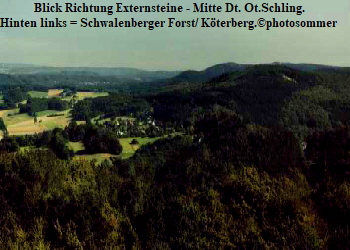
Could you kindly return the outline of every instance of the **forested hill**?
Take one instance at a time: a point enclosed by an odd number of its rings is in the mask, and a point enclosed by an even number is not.
[[[162,123],[169,123],[173,126],[191,130],[197,120],[201,118],[207,111],[228,110],[240,114],[248,123],[252,124],[284,127],[296,134],[300,139],[307,135],[309,126],[322,129],[339,124],[345,124],[349,122],[350,98],[350,75],[345,71],[340,72],[318,71],[301,71],[281,65],[258,65],[250,67],[243,71],[236,71],[224,74],[204,83],[190,83],[183,85],[179,85],[174,90],[172,85],[159,89],[154,89],[153,94],[134,95],[127,95],[117,94],[79,102],[73,109],[73,117],[84,120],[99,115],[106,115],[110,117],[124,115],[150,115]]]
[[[283,126],[301,135],[305,135],[308,125],[312,123],[320,129],[340,123],[346,117],[350,107],[349,89],[350,85],[350,71],[333,72],[315,71],[301,71],[281,65],[259,65],[251,67],[244,71],[234,72],[222,75],[204,84],[186,85],[175,92],[171,91],[155,95],[151,101],[154,105],[155,116],[167,120],[184,122],[188,124],[200,116],[203,111],[214,107],[228,109],[240,114],[251,123],[265,125]]]
[[[181,81],[179,80],[186,81],[197,81],[202,82],[207,81],[213,78],[221,75],[227,73],[237,71],[243,71],[245,70],[247,66],[245,65],[233,63],[225,63],[223,64],[219,64],[209,67],[204,70],[200,71],[196,71],[192,70],[184,71],[180,74],[173,78],[175,79]]]
[[[296,74],[303,74],[307,75],[307,73],[325,73],[347,75],[350,73],[350,68],[312,64],[297,64],[285,63],[263,64],[248,64],[226,63],[211,66],[201,71],[191,70],[187,70],[180,73],[176,76],[171,78],[142,83],[142,84],[134,84],[134,92],[145,93],[154,93],[154,91],[180,90],[183,88],[187,88],[211,81],[216,81],[221,82],[226,77],[234,75],[240,75],[251,76],[246,79],[256,81],[265,76],[273,76],[274,73],[279,74],[276,70],[284,68],[285,73],[289,74],[293,72]],[[271,69],[266,71],[267,68]]]

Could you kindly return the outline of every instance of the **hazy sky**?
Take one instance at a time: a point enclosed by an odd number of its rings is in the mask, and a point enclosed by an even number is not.
[[[113,67],[118,66],[133,67],[152,70],[157,69],[171,70],[202,69],[217,63],[229,62],[246,63],[290,62],[298,63],[300,62],[350,66],[350,7],[349,0],[326,1],[312,0],[292,0],[283,2],[292,5],[302,5],[305,11],[301,16],[294,13],[248,13],[244,11],[245,4],[251,1],[232,1],[243,11],[239,13],[195,13],[188,11],[181,13],[115,13],[111,16],[104,13],[33,13],[35,0],[0,0],[0,18],[13,18],[13,20],[33,20],[38,22],[42,18],[78,21],[79,25],[69,25],[64,28],[0,28],[0,62],[30,63],[53,66],[104,66]],[[85,28],[79,27],[81,18],[96,18],[100,20],[112,20],[116,17],[120,20],[129,20],[133,17],[137,20],[166,20],[173,17],[179,20],[191,20],[195,18],[218,18],[222,20],[256,20],[260,17],[270,21],[273,17],[280,21],[323,20],[339,21],[335,28],[274,28],[268,29],[256,27],[253,31],[246,28],[157,28],[151,31],[146,28]],[[112,5],[114,8],[117,1],[127,5],[165,5],[169,2],[173,5],[181,5],[192,10],[194,1],[179,0],[175,1],[157,0],[126,0],[122,1],[104,0],[72,1],[78,5],[84,2],[88,5]],[[205,3],[224,6],[227,0],[209,0]],[[260,5],[264,3],[282,3],[281,1],[257,0],[251,3]],[[64,5],[67,1],[61,0],[49,0],[41,2]]]

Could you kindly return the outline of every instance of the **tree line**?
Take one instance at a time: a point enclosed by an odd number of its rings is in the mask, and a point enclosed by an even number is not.
[[[21,113],[27,113],[32,116],[33,116],[38,112],[48,110],[52,110],[63,111],[68,109],[69,107],[69,102],[62,100],[58,98],[28,98],[26,104],[20,104],[18,105],[20,114]]]

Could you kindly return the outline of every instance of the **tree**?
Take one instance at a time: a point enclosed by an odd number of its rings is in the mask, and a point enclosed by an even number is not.
[[[130,144],[134,151],[135,150],[139,147],[139,142],[134,138],[130,143]]]
[[[7,134],[7,128],[3,120],[4,119],[0,117],[0,130],[3,131],[4,136],[8,135]]]
[[[61,159],[68,159],[74,156],[74,152],[68,148],[67,143],[67,139],[65,139],[61,133],[54,130],[53,133],[53,135],[48,145],[51,150],[56,153],[57,157]]]
[[[117,137],[117,135],[113,132],[103,128],[98,128],[90,127],[86,132],[83,141],[85,148],[86,151],[90,153],[103,153],[120,154],[122,151],[122,147]]]
[[[37,121],[37,115],[38,114],[34,113],[34,122],[36,125]]]

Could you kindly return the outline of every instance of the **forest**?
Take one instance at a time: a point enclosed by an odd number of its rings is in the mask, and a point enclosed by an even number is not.
[[[5,249],[347,249],[350,244],[350,129],[349,125],[350,91],[350,69],[309,66],[298,68],[288,65],[272,64],[268,65],[249,65],[244,68],[231,65],[220,74],[213,74],[213,69],[195,73],[192,81],[191,72],[160,82],[156,80],[154,89],[136,93],[113,91],[107,96],[83,99],[73,103],[70,124],[62,129],[57,128],[32,135],[16,136],[6,135],[6,124],[0,119],[0,126],[5,135],[0,144],[0,206],[3,210],[0,216],[0,244]],[[83,143],[86,152],[121,153],[121,131],[129,137],[142,135],[160,137],[152,143],[141,145],[130,158],[113,157],[100,163],[86,159],[74,159],[72,150],[68,146],[69,141]],[[25,100],[31,100],[20,107],[25,112],[36,112],[50,104],[58,108],[69,104],[53,99],[28,98],[27,94],[31,86],[24,87],[20,85],[2,85],[4,103],[15,103]],[[141,89],[149,88],[152,83],[148,81]]]

